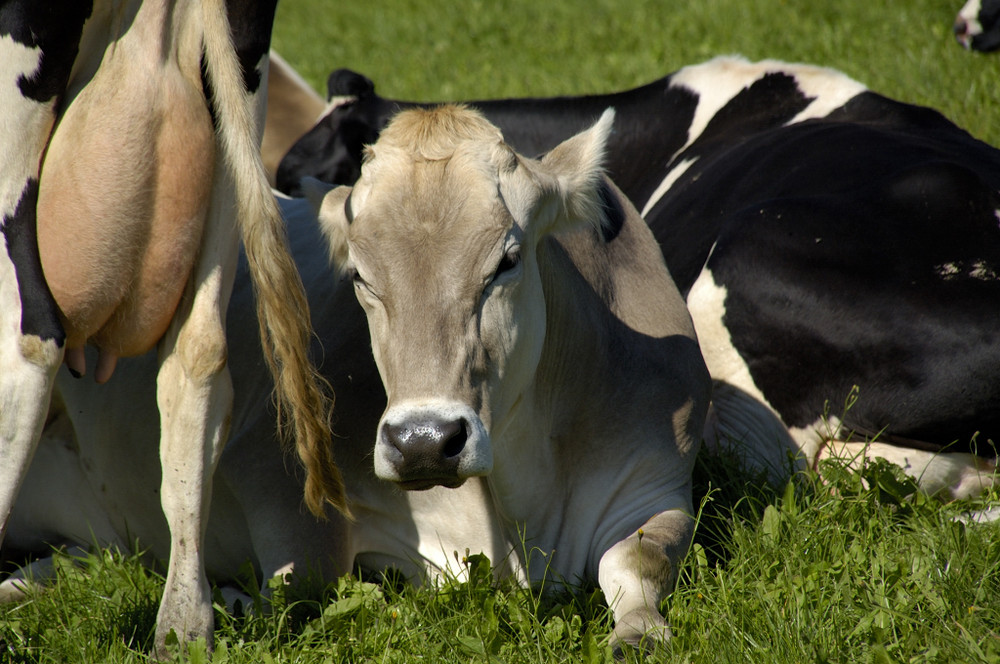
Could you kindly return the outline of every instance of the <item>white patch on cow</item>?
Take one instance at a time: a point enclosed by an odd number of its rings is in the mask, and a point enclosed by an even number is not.
[[[726,288],[717,284],[710,270],[705,268],[690,289],[687,301],[696,329],[699,342],[709,370],[714,380],[723,381],[741,389],[765,404],[767,400],[754,383],[747,366],[734,347],[731,336],[725,325],[725,301],[727,294]]]
[[[754,63],[738,56],[720,56],[702,64],[686,67],[671,76],[671,87],[684,87],[698,94],[698,105],[688,130],[687,142],[671,158],[671,162],[698,138],[718,112],[740,93],[769,73],[780,72],[794,76],[803,94],[814,99],[808,106],[787,124],[793,124],[810,118],[823,117],[868,88],[837,70],[809,65],[792,64],[774,60],[765,60]],[[641,213],[644,217],[693,162],[684,162],[677,166],[657,188],[646,203]]]
[[[0,172],[4,173],[0,181],[0,226],[4,216],[12,213],[21,197],[27,178],[37,175],[38,157],[49,134],[48,126],[53,119],[50,113],[39,112],[41,108],[47,105],[23,96],[17,84],[19,79],[32,76],[39,68],[41,51],[18,43],[8,36],[0,36],[0,137],[18,137],[18,149],[4,149],[0,158]]]
[[[468,425],[466,444],[461,453],[457,471],[459,477],[464,478],[487,475],[493,468],[493,456],[490,437],[478,415],[467,404],[451,401],[429,401],[403,402],[387,409],[379,424],[379,433],[387,425],[400,425],[408,421],[426,418],[436,418],[447,421],[462,420]],[[392,481],[399,481],[403,479],[399,474],[394,458],[399,455],[397,451],[385,442],[382,435],[378,435],[375,446],[374,465],[376,474],[379,478]]]
[[[4,235],[0,235],[0,415],[0,482],[0,540],[6,530],[6,521],[24,479],[22,474],[34,453],[50,395],[52,378],[60,360],[62,351],[54,340],[44,340],[34,335],[22,335],[20,330],[22,309],[16,272],[3,240]]]
[[[855,95],[866,90],[865,86],[836,70],[827,68],[769,60],[750,62],[740,56],[721,56],[702,64],[686,67],[671,76],[671,87],[685,87],[698,94],[698,106],[688,131],[688,140],[683,149],[695,141],[702,133],[714,116],[737,95],[769,73],[784,73],[795,77],[800,90],[809,97],[816,97],[815,101],[791,122],[797,122],[810,117],[819,117],[838,107]]]
[[[968,262],[964,261],[947,262],[933,267],[934,273],[945,281],[954,281],[964,277],[980,281],[997,281],[1000,277],[997,269],[984,260],[980,259]]]
[[[966,29],[965,34],[967,40],[972,37],[983,33],[983,27],[979,19],[982,4],[981,0],[969,0],[961,9],[958,14],[958,18],[964,20],[966,24]]]
[[[325,118],[328,115],[334,110],[339,107],[357,101],[358,97],[353,95],[345,95],[343,96],[334,96],[329,98],[325,108],[319,117],[318,120]]]
[[[867,461],[874,458],[882,458],[900,467],[907,475],[916,480],[921,490],[929,494],[942,494],[951,499],[961,499],[979,495],[991,489],[997,482],[996,463],[978,457],[969,453],[947,453],[924,451],[886,443],[874,442],[845,442],[833,440],[819,450],[817,461],[828,459],[838,459],[853,468],[859,468]]]
[[[673,185],[698,159],[686,159],[682,161],[671,170],[650,196],[640,214],[645,218],[646,216]]]
[[[954,263],[946,263],[934,267],[935,274],[941,277],[945,280],[951,280],[957,278],[961,271],[959,267]]]
[[[688,129],[688,140],[677,154],[683,151],[701,135],[713,117],[737,95],[768,71],[763,67],[767,61],[755,64],[741,57],[733,56],[720,56],[702,64],[685,67],[672,75],[670,87],[685,87],[698,95],[698,103],[694,116]]]
[[[781,69],[793,72],[801,93],[814,99],[805,109],[789,121],[789,125],[813,118],[825,117],[857,95],[866,91],[867,87],[843,73],[833,69],[813,66],[797,65],[784,65]]]
[[[705,268],[688,293],[687,301],[702,352],[713,381],[713,406],[706,424],[706,443],[710,446],[719,446],[728,451],[737,450],[745,456],[746,463],[752,467],[766,470],[776,479],[787,476],[790,456],[796,458],[801,457],[799,445],[792,437],[777,413],[754,382],[747,366],[735,347],[725,323],[727,290],[715,282],[710,270]]]

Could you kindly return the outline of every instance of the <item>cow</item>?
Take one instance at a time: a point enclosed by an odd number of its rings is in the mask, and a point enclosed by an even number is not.
[[[161,433],[159,448],[163,469],[161,500],[171,533],[170,568],[157,620],[156,651],[162,655],[167,635],[174,629],[182,642],[202,636],[211,641],[213,610],[200,547],[213,469],[227,435],[232,392],[223,327],[241,237],[250,257],[266,357],[278,380],[275,395],[307,471],[306,502],[319,515],[328,501],[344,509],[342,484],[333,459],[327,422],[331,403],[308,357],[309,319],[304,294],[287,249],[283,223],[263,173],[258,148],[274,2],[136,0],[91,2],[8,0],[0,6],[0,134],[0,219],[4,251],[0,251],[0,542],[46,420],[55,374],[62,362],[79,377],[91,369],[97,382],[109,381],[120,357],[141,354],[158,345],[161,359],[155,378]],[[88,361],[84,347],[90,343],[100,351]]]
[[[612,105],[618,111],[607,148],[607,173],[640,210],[656,236],[674,280],[687,301],[716,387],[706,441],[735,450],[779,480],[795,467],[815,466],[828,456],[887,457],[919,480],[924,490],[962,498],[992,485],[1000,432],[1000,292],[1000,151],[969,136],[934,110],[890,100],[832,69],[770,61],[752,62],[728,56],[685,68],[648,85],[615,94],[469,102],[502,130],[508,143],[525,154],[542,154]],[[296,144],[279,166],[278,185],[294,190],[306,175],[345,185],[357,178],[362,143],[372,142],[393,112],[422,105],[378,97],[369,78],[339,69],[329,79],[332,108],[325,118]]]
[[[991,52],[1000,49],[1000,0],[968,0],[958,13],[954,23],[953,31],[957,40],[964,48],[984,52]]]
[[[274,185],[278,166],[284,155],[326,113],[327,104],[276,51],[270,50],[268,61],[266,116],[261,147],[262,162],[270,185]]]
[[[373,356],[369,328],[355,291],[364,287],[340,273],[376,268],[336,243],[347,188],[336,189],[320,199],[335,258],[333,266],[311,201],[282,199],[291,245],[310,298],[322,358],[320,369],[339,397],[333,428],[354,520],[335,516],[321,523],[298,509],[302,481],[283,467],[267,402],[271,385],[248,320],[251,294],[244,264],[238,274],[228,319],[230,347],[246,360],[232,365],[236,388],[232,432],[216,473],[206,543],[206,565],[217,584],[233,581],[249,557],[259,578],[309,570],[329,579],[357,567],[374,572],[393,567],[415,582],[467,571],[461,558],[481,551],[494,563],[494,574],[528,582],[598,582],[615,611],[620,645],[669,634],[657,605],[668,591],[693,530],[690,475],[709,399],[709,381],[690,321],[651,235],[631,205],[600,174],[601,149],[611,116],[539,162],[520,158],[501,143],[499,134],[467,110],[454,117],[478,128],[443,180],[420,190],[429,225],[451,218],[464,220],[414,255],[414,269],[437,258],[476,255],[475,271],[456,261],[443,282],[406,306],[420,310],[427,297],[462,294],[480,313],[464,310],[450,315],[462,338],[436,342],[457,331],[435,327],[444,315],[410,322],[430,337],[426,360],[413,362],[413,369],[445,372],[423,402],[425,415],[446,396],[456,400],[444,409],[467,417],[468,449],[438,472],[431,456],[408,466],[385,466],[378,431],[407,436],[397,415],[420,399],[419,382],[398,375],[389,385],[389,403]],[[12,519],[11,544],[38,552],[53,544],[115,544],[126,548],[136,539],[151,558],[164,557],[169,548],[154,489],[134,478],[157,473],[155,399],[148,382],[156,361],[148,356],[122,366],[114,382],[101,391],[60,371],[52,414],[28,486],[61,486],[68,492],[25,491]],[[386,201],[407,196],[393,179],[392,146],[387,135],[370,167],[380,180],[353,190],[352,244]],[[384,366],[400,367],[399,351],[378,343],[374,354]]]
[[[522,534],[530,551],[520,563],[527,578],[598,582],[616,617],[613,643],[637,645],[644,639],[666,640],[670,633],[657,607],[669,592],[693,534],[691,475],[707,412],[710,384],[687,310],[667,271],[652,234],[629,202],[602,175],[601,160],[614,115],[607,111],[591,129],[561,143],[540,160],[524,159],[503,142],[502,134],[477,112],[457,105],[400,112],[368,151],[357,185],[335,190],[323,197],[319,216],[335,257],[352,280],[369,323],[373,354],[388,398],[373,445],[375,474],[408,490],[459,486],[471,478],[485,477],[502,532],[511,540]]]

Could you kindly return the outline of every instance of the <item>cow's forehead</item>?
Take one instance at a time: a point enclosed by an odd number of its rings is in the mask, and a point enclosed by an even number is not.
[[[351,255],[359,271],[382,271],[395,274],[417,270],[422,274],[442,277],[450,273],[461,281],[477,280],[492,255],[500,251],[526,220],[535,188],[517,156],[503,141],[501,133],[476,111],[461,107],[405,110],[390,124],[366,156],[361,177],[348,202],[348,217],[353,218],[348,235]]]
[[[365,202],[356,208],[349,235],[352,257],[374,270],[380,264],[391,270],[418,269],[440,272],[448,267],[469,272],[474,279],[478,270],[473,266],[485,260],[510,233],[519,229],[501,194],[499,176],[495,167],[491,172],[482,162],[458,155],[448,160],[395,159],[391,164],[382,162],[370,182],[359,184]]]

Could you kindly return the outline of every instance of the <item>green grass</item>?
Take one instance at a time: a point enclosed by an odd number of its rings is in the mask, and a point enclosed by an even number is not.
[[[273,45],[321,92],[330,69],[347,66],[371,76],[384,96],[428,100],[603,92],[634,86],[724,52],[837,67],[888,96],[936,107],[978,137],[1000,145],[1000,58],[963,52],[952,40],[949,26],[961,0],[807,2],[787,0],[704,0],[692,2],[594,0],[586,4],[565,1],[401,0],[348,3],[282,0]],[[723,459],[701,456],[696,480],[701,509],[695,544],[681,569],[679,586],[665,606],[675,634],[672,645],[649,660],[669,662],[1000,662],[1000,530],[997,525],[968,526],[955,519],[970,505],[942,505],[926,498],[902,499],[908,487],[881,465],[864,474],[836,473],[832,487],[807,476],[776,492]],[[607,662],[610,622],[599,594],[589,589],[574,597],[549,598],[490,579],[484,559],[472,557],[472,582],[449,582],[435,590],[344,579],[299,600],[278,593],[271,612],[238,619],[219,611],[215,663],[328,662]],[[17,605],[0,607],[0,663],[146,662],[163,579],[141,566],[137,555],[100,551],[76,564],[64,557],[55,586]],[[187,661],[205,662],[204,650],[194,646]]]
[[[665,605],[675,635],[671,645],[644,659],[657,662],[858,662],[1000,662],[1000,531],[996,524],[967,525],[957,519],[974,503],[945,505],[921,496],[909,496],[913,485],[886,464],[873,464],[860,473],[828,468],[829,484],[805,474],[777,493],[735,468],[730,460],[702,454],[696,479],[701,508],[696,541],[682,566],[678,588]],[[576,594],[549,598],[492,578],[486,558],[470,556],[470,581],[446,581],[437,588],[417,588],[390,582],[379,585],[348,577],[294,600],[278,587],[269,612],[257,610],[253,617],[234,617],[217,609],[216,664],[382,662],[611,662],[607,641],[612,626],[599,591],[582,589]],[[137,556],[101,551],[82,560],[61,559],[57,584],[16,606],[0,607],[0,662],[145,662],[162,579],[141,566]],[[206,662],[203,644],[197,644],[179,661]]]
[[[329,3],[312,0],[281,0],[273,45],[323,94],[327,75],[336,67],[350,67],[370,76],[384,96],[428,101],[529,95],[540,96],[614,91],[642,84],[682,67],[722,54],[738,53],[752,59],[774,58],[839,68],[879,92],[901,100],[933,106],[978,137],[1000,146],[1000,57],[966,52],[954,42],[950,27],[962,0],[908,0],[901,2],[774,0],[701,0],[692,3],[675,0],[594,0],[584,3],[561,0],[442,0],[432,3],[413,0],[376,0],[360,3]]]

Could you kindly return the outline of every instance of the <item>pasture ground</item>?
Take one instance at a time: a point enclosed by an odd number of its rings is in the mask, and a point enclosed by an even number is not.
[[[995,524],[965,524],[964,514],[982,503],[943,503],[911,494],[912,485],[887,464],[875,464],[858,473],[830,467],[833,483],[823,484],[804,474],[778,492],[740,470],[731,460],[702,454],[696,479],[700,509],[697,538],[680,572],[680,582],[665,606],[675,635],[670,646],[643,658],[631,653],[629,661],[668,662],[952,663],[1000,662],[1000,531]],[[217,607],[216,664],[438,662],[593,663],[613,661],[606,641],[612,625],[599,591],[584,589],[574,596],[550,597],[492,580],[488,560],[471,555],[468,581],[447,580],[436,588],[414,588],[391,580],[378,584],[346,577],[297,599],[279,590],[267,613],[259,603],[253,617],[232,617]],[[145,663],[163,579],[140,565],[138,555],[102,550],[81,559],[61,558],[55,587],[15,607],[0,607],[0,662]],[[208,661],[202,644],[174,660],[196,663]]]
[[[273,45],[321,92],[330,69],[347,66],[370,76],[382,95],[427,101],[508,96],[602,93],[641,84],[682,67],[725,53],[835,66],[887,96],[936,107],[980,139],[1000,146],[1000,58],[964,52],[951,39],[951,22],[962,0],[908,0],[904,3],[708,0],[692,3],[647,0],[615,1],[444,0],[434,3],[400,0],[334,4],[312,0],[282,0]],[[877,464],[860,473],[840,471],[828,486],[808,474],[777,490],[741,471],[730,459],[701,455],[697,475],[698,533],[666,609],[676,637],[669,647],[646,658],[658,662],[1000,662],[1000,527],[964,524],[960,517],[983,503],[943,504],[925,497],[907,497],[911,487],[890,468]],[[278,591],[271,611],[235,618],[219,611],[215,663],[447,662],[606,662],[610,622],[599,592],[584,590],[575,597],[550,598],[492,581],[486,559],[471,556],[469,582],[448,581],[435,590],[346,578],[297,598]],[[57,584],[16,606],[0,607],[0,663],[145,663],[163,579],[143,567],[136,553],[99,550],[82,560],[61,559]],[[205,649],[196,645],[177,661],[207,662]]]

